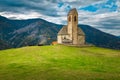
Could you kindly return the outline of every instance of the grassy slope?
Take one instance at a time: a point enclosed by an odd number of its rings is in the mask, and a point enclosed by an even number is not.
[[[104,80],[102,79],[109,80],[115,80],[120,79],[120,50],[113,50],[101,48],[93,47],[80,48],[63,46],[61,45],[58,45],[54,46],[46,46],[38,47],[40,46],[26,47],[16,49],[12,49],[0,51],[0,80],[82,80],[80,79],[84,80],[88,79],[89,80]]]

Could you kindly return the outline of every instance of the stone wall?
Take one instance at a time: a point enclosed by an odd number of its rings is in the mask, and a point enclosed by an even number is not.
[[[80,45],[84,45],[85,43],[85,36],[78,36],[78,44]]]

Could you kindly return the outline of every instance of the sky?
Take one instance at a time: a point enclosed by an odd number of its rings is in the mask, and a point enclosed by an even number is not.
[[[0,0],[0,15],[4,16],[11,19],[26,19],[37,18],[41,18],[53,23],[60,24],[68,25],[67,24],[67,15],[70,9],[75,8],[77,9],[79,16],[79,24],[86,24],[98,29],[104,32],[112,34],[118,36],[120,36],[120,0]]]

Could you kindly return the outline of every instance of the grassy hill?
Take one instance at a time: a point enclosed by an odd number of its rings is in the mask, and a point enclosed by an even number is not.
[[[56,45],[54,46],[38,46],[26,47],[14,49],[4,50],[0,51],[0,80],[119,80],[120,78],[120,50],[114,50],[96,47],[85,47],[81,48],[75,47],[71,47],[60,45]]]

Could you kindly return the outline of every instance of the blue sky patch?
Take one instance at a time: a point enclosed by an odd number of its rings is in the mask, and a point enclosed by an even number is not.
[[[102,9],[106,9],[106,11],[108,11],[112,12],[117,11],[118,6],[116,4],[116,0],[107,0],[107,1],[102,3],[91,5],[84,7],[78,9],[91,12],[96,12],[98,10]]]
[[[66,6],[65,10],[68,11],[72,8],[71,7],[69,4],[68,6]]]
[[[81,8],[79,9],[82,10],[93,12],[95,12],[99,9],[98,8],[92,5],[89,5],[89,6]]]
[[[59,8],[63,6],[65,4],[63,2],[59,2],[57,6],[59,7]]]

